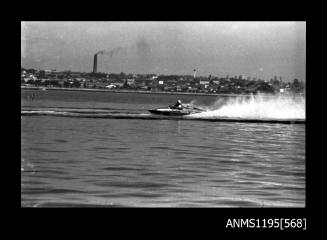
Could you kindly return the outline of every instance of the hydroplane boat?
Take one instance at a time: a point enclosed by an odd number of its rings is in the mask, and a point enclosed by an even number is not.
[[[150,110],[149,111],[150,113],[155,114],[165,115],[176,116],[180,116],[187,115],[195,113],[199,113],[204,111],[204,109],[199,108],[188,105],[184,105],[181,109],[179,108],[175,108],[174,106],[170,105],[170,106],[165,108],[161,108]]]

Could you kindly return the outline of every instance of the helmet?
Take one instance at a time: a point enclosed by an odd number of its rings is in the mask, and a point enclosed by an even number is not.
[[[181,104],[181,100],[176,101],[180,104]]]

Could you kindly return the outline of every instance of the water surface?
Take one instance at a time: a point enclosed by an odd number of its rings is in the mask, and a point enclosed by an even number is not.
[[[174,207],[305,207],[305,124],[280,124],[258,123],[214,122],[171,120],[124,119],[60,117],[48,115],[27,116],[23,115],[21,122],[21,202],[22,206],[64,207],[81,206],[98,206]],[[91,110],[95,112],[107,111],[144,114],[149,109],[165,106],[174,103],[176,95],[100,93],[94,92],[44,91],[22,90],[21,98],[22,110],[53,109],[63,109],[77,113]],[[199,106],[209,106],[218,100],[216,96],[181,96],[183,102],[195,101]],[[31,100],[27,97],[34,93],[35,98]]]

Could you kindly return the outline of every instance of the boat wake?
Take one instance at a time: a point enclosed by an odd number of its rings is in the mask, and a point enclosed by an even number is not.
[[[224,117],[229,118],[262,119],[281,119],[285,120],[290,119],[301,119],[305,121],[305,98],[302,96],[297,96],[291,95],[287,96],[283,95],[253,95],[249,97],[240,97],[224,99],[220,99],[210,106],[206,107],[206,110],[200,113],[192,114],[192,118],[220,118]]]
[[[274,123],[297,124],[304,124],[306,119],[294,118],[285,119],[271,118],[254,118],[234,116],[218,116],[212,113],[216,110],[211,111],[209,110],[202,113],[198,113],[182,116],[169,116],[153,114],[145,112],[138,112],[126,110],[124,111],[117,109],[88,109],[78,108],[80,109],[72,108],[55,108],[33,107],[28,107],[30,108],[23,107],[21,111],[21,116],[42,116],[65,117],[81,118],[124,119],[133,119],[156,120],[194,120],[220,122],[257,122]]]

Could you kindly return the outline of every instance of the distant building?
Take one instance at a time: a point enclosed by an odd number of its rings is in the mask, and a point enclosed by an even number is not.
[[[164,82],[166,85],[174,86],[178,84],[176,83],[178,83],[176,79],[165,79]]]
[[[123,87],[124,85],[124,83],[122,82],[114,82],[113,84],[117,87]]]
[[[110,84],[106,86],[106,88],[111,89],[116,88],[116,85],[112,84]]]
[[[196,92],[197,90],[197,88],[189,86],[187,89],[187,91],[192,92]]]
[[[209,85],[209,81],[207,80],[200,80],[200,85]]]
[[[131,85],[135,84],[135,79],[127,79],[127,84]]]
[[[37,79],[37,77],[32,74],[25,74],[27,75],[23,75],[22,77],[24,81],[25,82],[32,81],[36,81]]]

